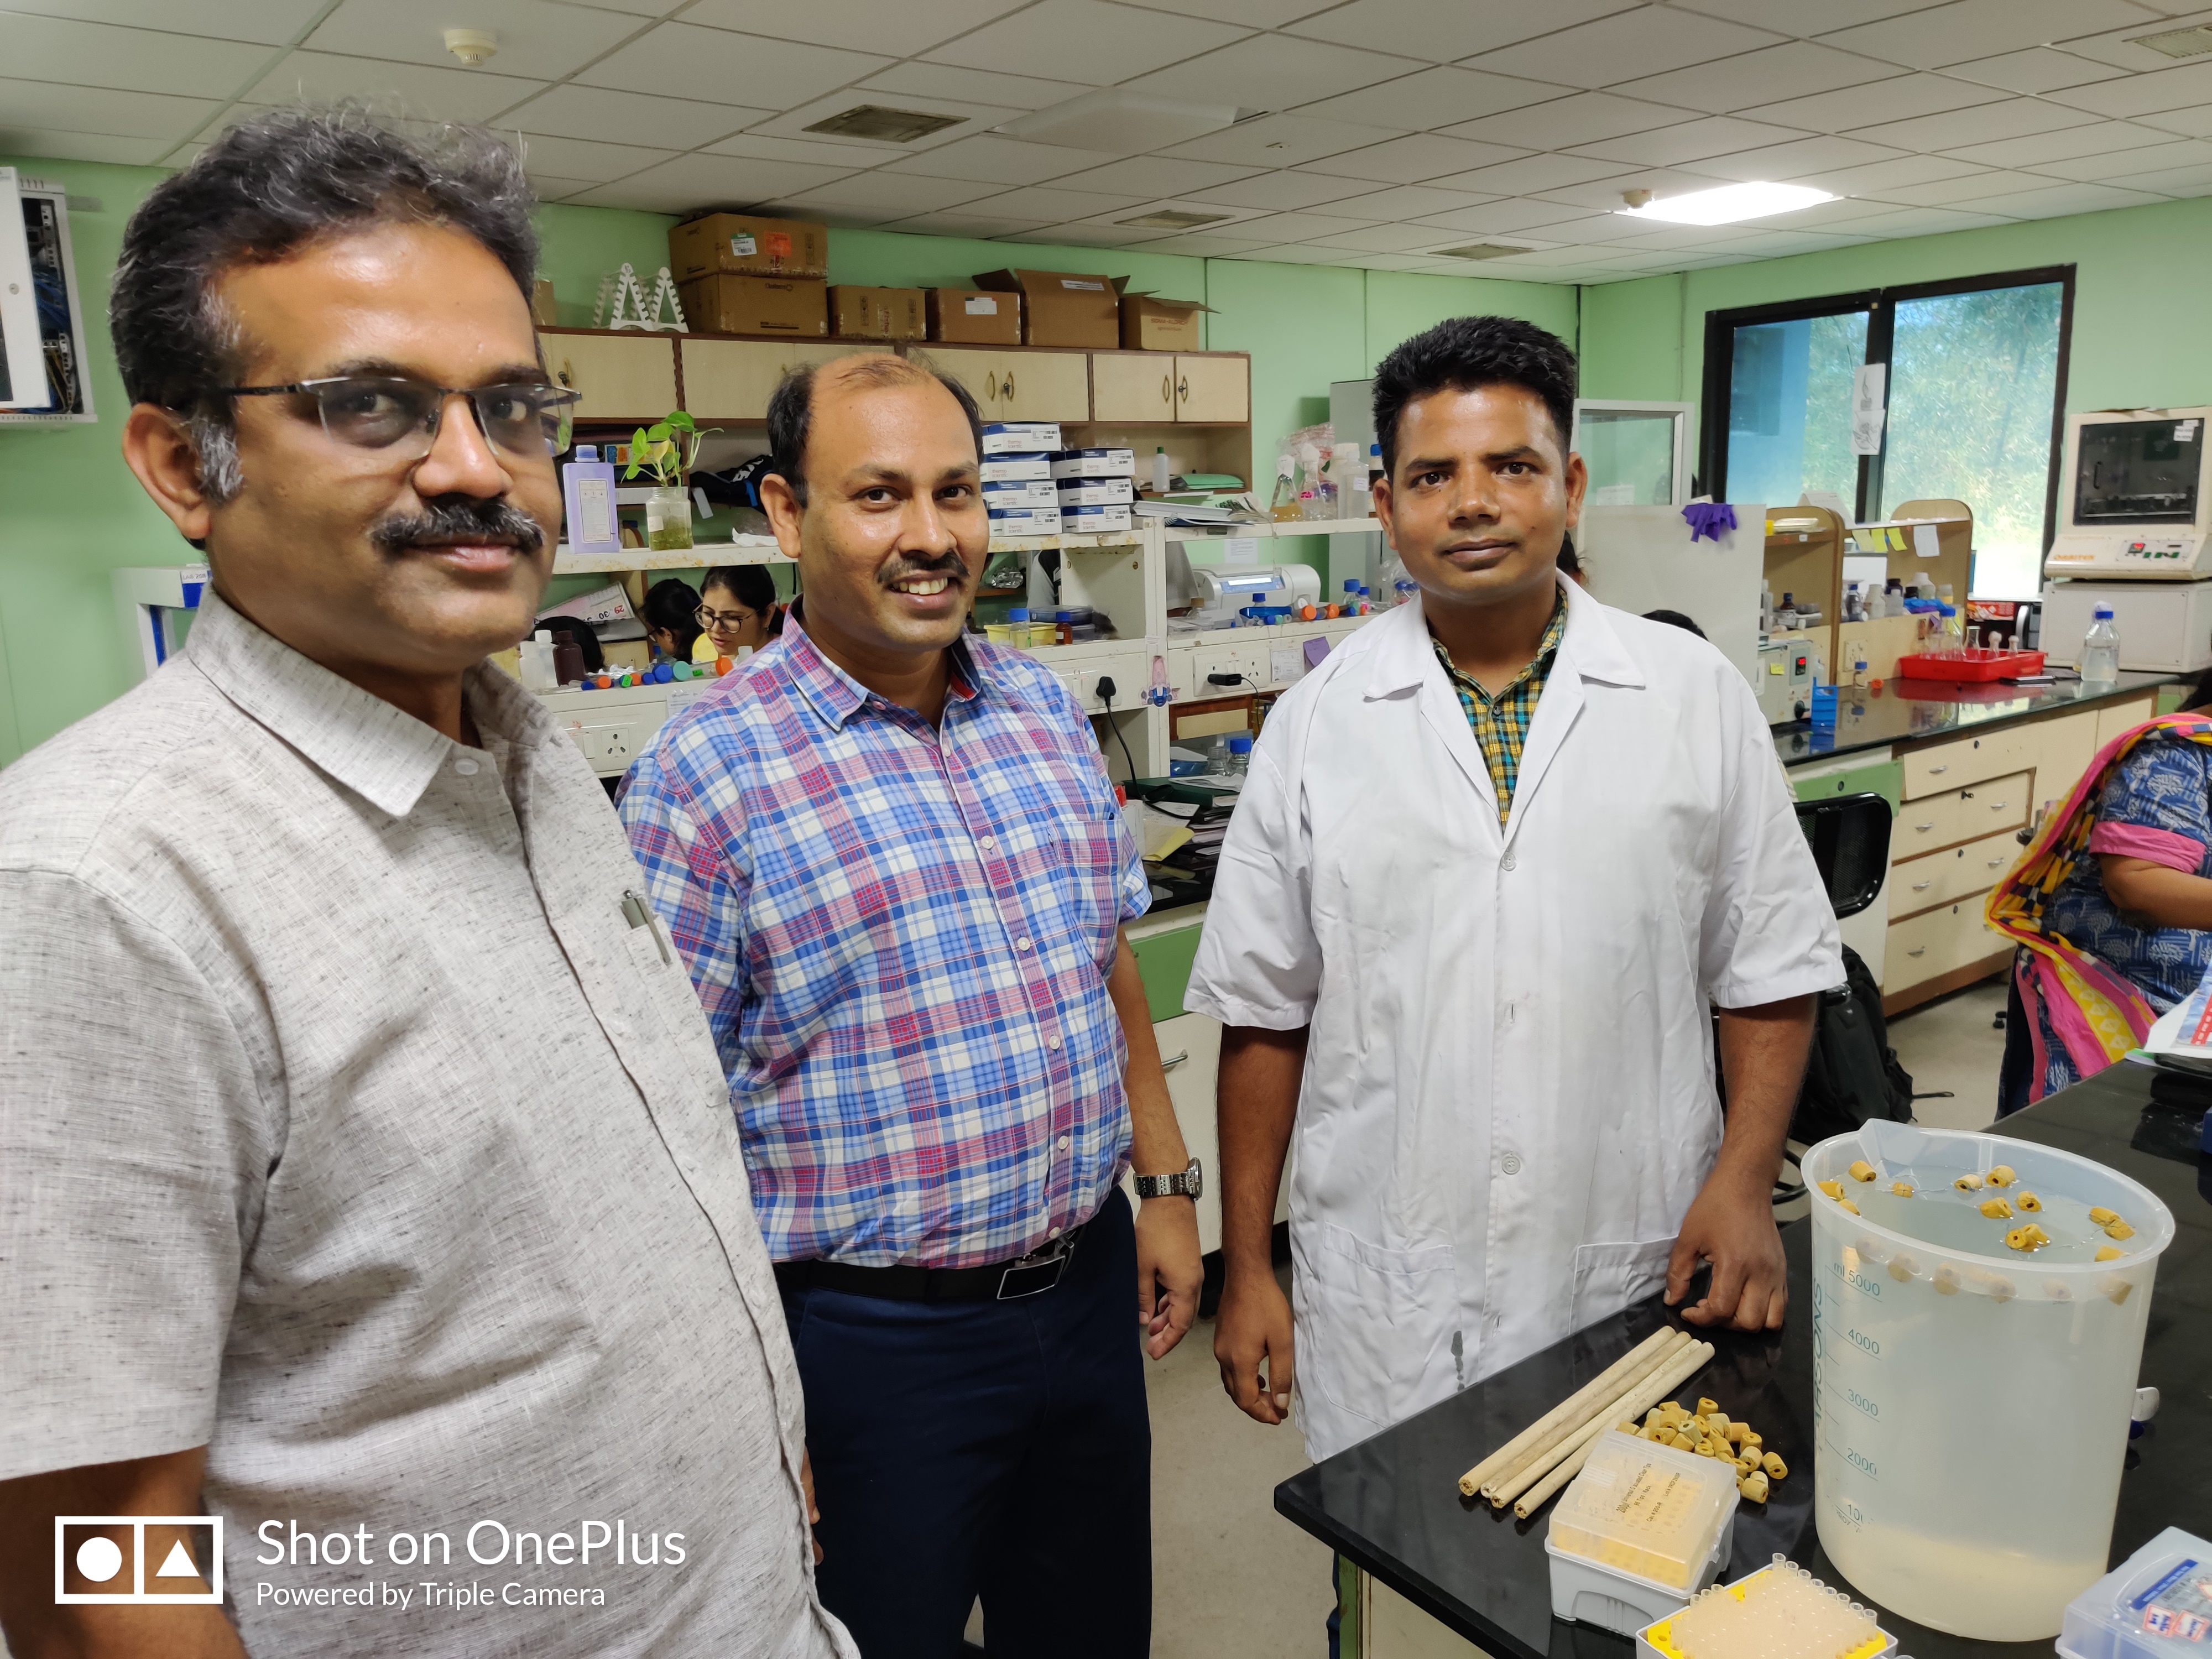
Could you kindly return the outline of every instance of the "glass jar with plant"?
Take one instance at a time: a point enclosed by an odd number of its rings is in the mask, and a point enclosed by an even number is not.
[[[700,430],[689,414],[678,410],[651,427],[637,428],[629,447],[625,481],[644,476],[653,480],[647,501],[647,546],[654,551],[692,548],[691,500],[684,481],[696,459],[699,447],[708,431]]]

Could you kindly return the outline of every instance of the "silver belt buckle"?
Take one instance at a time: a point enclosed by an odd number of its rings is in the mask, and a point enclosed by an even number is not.
[[[1074,1240],[1071,1233],[1010,1264],[1004,1272],[994,1299],[1001,1302],[1025,1298],[1054,1288],[1072,1255]]]

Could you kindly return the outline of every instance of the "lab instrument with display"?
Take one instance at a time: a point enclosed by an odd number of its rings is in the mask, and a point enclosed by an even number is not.
[[[2100,604],[2112,608],[2124,668],[2187,672],[2212,665],[2212,448],[2205,441],[2212,405],[2081,413],[2068,416],[2058,502],[2058,529],[2045,562],[2045,640],[2057,654],[2077,649]]]

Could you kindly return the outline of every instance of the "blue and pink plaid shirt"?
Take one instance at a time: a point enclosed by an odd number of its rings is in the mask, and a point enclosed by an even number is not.
[[[821,655],[793,618],[778,639],[672,720],[626,777],[619,805],[652,899],[687,961],[724,1061],[758,1215],[773,1258],[960,1267],[1024,1255],[1093,1213],[1124,1169],[1130,1141],[1122,1029],[1106,988],[1121,924],[1147,908],[1150,889],[1085,718],[1060,680],[1027,657],[970,639],[961,643],[941,729],[869,692]]]

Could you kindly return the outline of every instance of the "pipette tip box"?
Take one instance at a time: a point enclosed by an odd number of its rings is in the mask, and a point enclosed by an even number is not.
[[[1870,1610],[1779,1557],[1735,1583],[1700,1595],[1634,1632],[1638,1659],[1759,1659],[1759,1656],[1787,1655],[1797,1659],[1887,1659],[1897,1651],[1896,1638],[1879,1628]],[[1710,1617],[1711,1613],[1734,1616],[1739,1608],[1759,1609],[1763,1602],[1771,1606],[1771,1618]]]
[[[2067,1605],[2056,1648],[2063,1659],[2200,1659],[2212,1644],[2212,1543],[2177,1528],[2167,1528]]]
[[[1554,1616],[1568,1622],[1592,1624],[1625,1636],[1680,1608],[1728,1567],[1739,1496],[1733,1466],[1626,1434],[1601,1435],[1583,1469],[1562,1494],[1552,1515],[1547,1541]]]

